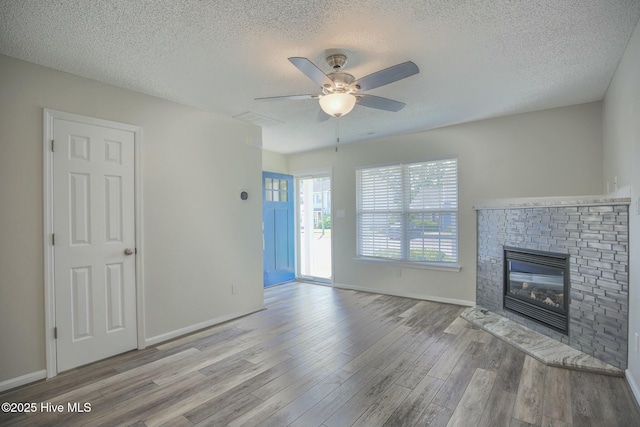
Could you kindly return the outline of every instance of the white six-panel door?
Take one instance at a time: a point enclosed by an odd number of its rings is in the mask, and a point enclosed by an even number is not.
[[[135,269],[134,132],[54,118],[53,125],[55,148],[53,154],[53,200],[55,323],[57,328],[56,355],[58,373],[63,371],[133,349],[137,347]]]

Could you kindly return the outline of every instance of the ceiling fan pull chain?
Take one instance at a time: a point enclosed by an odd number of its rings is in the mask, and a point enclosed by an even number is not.
[[[337,119],[336,134],[336,143],[335,152],[338,152],[338,145],[340,142],[340,118],[338,115]]]

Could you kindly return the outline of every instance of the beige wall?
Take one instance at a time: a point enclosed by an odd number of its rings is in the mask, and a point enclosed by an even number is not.
[[[637,398],[640,402],[640,354],[637,350],[637,337],[640,333],[640,264],[640,219],[638,208],[640,189],[640,78],[640,24],[637,25],[604,99],[603,106],[604,154],[604,182],[613,182],[614,176],[618,177],[619,187],[632,196],[629,219],[630,225],[630,244],[629,325],[629,355],[627,376]]]
[[[385,292],[455,301],[475,302],[476,254],[476,215],[473,209],[475,201],[488,198],[589,195],[600,193],[602,180],[602,150],[601,103],[597,102],[477,122],[407,135],[343,145],[336,154],[333,148],[289,156],[289,171],[294,174],[298,171],[332,167],[334,181],[333,208],[335,283]],[[390,266],[380,263],[356,261],[355,168],[359,166],[404,161],[417,161],[457,155],[459,172],[460,260],[462,272],[449,272]],[[345,210],[345,218],[336,217],[335,210]],[[350,124],[347,116],[342,126],[357,126],[357,123]]]
[[[258,127],[191,108],[5,57],[0,55],[0,341],[0,382],[45,369],[43,254],[42,133],[43,107],[142,126],[144,134],[143,166],[144,206],[144,268],[146,279],[146,338],[161,337],[177,330],[226,316],[241,314],[263,307],[262,276],[261,197],[251,197],[243,203],[238,195],[242,189],[257,196],[261,194],[261,151],[246,144],[250,138],[259,139],[262,131]],[[238,285],[239,294],[231,295],[231,284]]]

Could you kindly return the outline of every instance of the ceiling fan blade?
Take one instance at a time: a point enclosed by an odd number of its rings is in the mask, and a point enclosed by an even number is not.
[[[362,91],[368,90],[383,86],[410,76],[419,73],[419,69],[416,64],[410,61],[408,61],[403,63],[381,70],[366,76],[358,80],[354,84]]]
[[[303,95],[299,95],[279,96],[273,97],[255,98],[255,101],[279,101],[298,100],[313,99],[317,99],[321,96],[320,95],[314,94],[307,94]]]
[[[358,104],[367,107],[384,110],[388,111],[397,112],[404,108],[406,104],[386,98],[371,95],[363,94],[357,94],[356,96],[358,99]]]
[[[292,57],[287,59],[309,78],[320,86],[323,87],[327,85],[331,86],[334,82],[323,72],[314,64],[306,58],[298,57]]]
[[[332,117],[326,113],[321,109],[320,109],[317,116],[317,122],[323,122],[328,120],[328,119]]]

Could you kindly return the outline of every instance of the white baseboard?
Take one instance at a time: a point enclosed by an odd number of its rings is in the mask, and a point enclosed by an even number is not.
[[[145,339],[145,346],[153,346],[166,341],[203,329],[228,321],[248,315],[266,309],[262,305],[261,307],[247,311],[247,312],[236,313],[212,319],[162,334]]]
[[[0,382],[0,392],[2,392],[24,385],[37,381],[41,380],[46,378],[46,370],[40,370],[11,379]]]
[[[397,291],[392,291],[384,289],[362,287],[338,283],[334,283],[333,287],[344,289],[373,293],[389,295],[414,299],[438,302],[458,305],[467,306],[474,306],[476,305],[475,301],[462,300],[460,299],[446,298],[435,296],[419,294],[415,294],[407,292]]]
[[[636,403],[640,408],[640,389],[639,385],[635,380],[632,375],[629,369],[628,368],[625,372],[625,376],[626,378],[633,395],[635,397]]]

